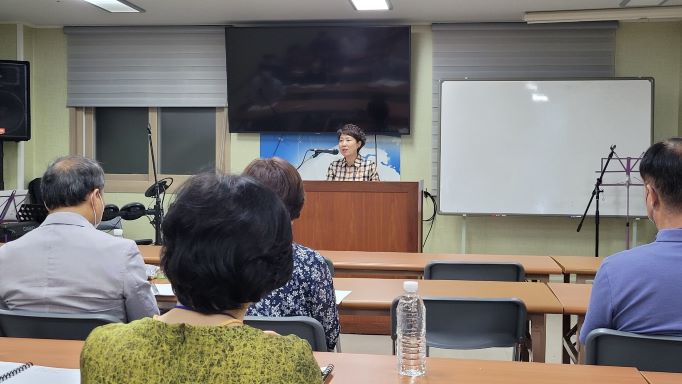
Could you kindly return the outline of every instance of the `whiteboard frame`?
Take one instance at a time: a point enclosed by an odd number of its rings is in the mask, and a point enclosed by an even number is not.
[[[438,120],[439,134],[438,165],[437,169],[438,177],[438,207],[437,211],[439,215],[462,216],[512,216],[521,217],[526,216],[549,217],[581,217],[581,215],[563,214],[523,213],[504,213],[506,212],[492,213],[462,212],[443,212],[441,209],[441,193],[442,179],[441,175],[442,165],[442,114],[443,108],[442,104],[443,100],[442,94],[443,84],[447,82],[532,82],[555,81],[564,81],[568,82],[577,81],[612,81],[635,80],[649,81],[651,90],[650,99],[650,117],[649,146],[653,144],[654,133],[655,97],[655,79],[650,76],[635,77],[602,77],[558,78],[551,77],[547,78],[490,78],[492,79],[448,78],[439,80],[439,122]],[[626,215],[616,215],[604,214],[600,212],[600,217],[605,218],[615,217],[616,218],[626,217]],[[590,207],[591,214],[588,210],[587,217],[595,217],[594,202]],[[646,214],[642,215],[630,213],[629,218],[647,218]],[[589,200],[590,195],[585,195],[585,206]],[[612,161],[618,161],[613,158]]]

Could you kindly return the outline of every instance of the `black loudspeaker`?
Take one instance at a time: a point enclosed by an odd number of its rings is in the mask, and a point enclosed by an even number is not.
[[[30,139],[31,135],[30,125],[29,62],[23,61],[16,61],[0,60],[0,141],[26,141]]]

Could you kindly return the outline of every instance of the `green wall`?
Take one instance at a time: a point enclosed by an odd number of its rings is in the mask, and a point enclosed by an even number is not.
[[[616,76],[650,76],[655,78],[654,137],[654,141],[659,141],[679,134],[680,122],[680,103],[681,77],[682,22],[669,22],[667,23],[622,23],[617,31],[616,40]]]
[[[0,24],[0,59],[12,60],[16,58],[16,25],[12,24]]]
[[[577,220],[561,217],[472,217],[438,216],[424,251],[433,252],[460,252],[462,245],[462,229],[466,220],[466,251],[472,253],[593,255],[594,224],[588,219],[582,233],[576,233]],[[25,56],[32,64],[32,88],[33,139],[26,144],[26,181],[39,176],[50,160],[69,151],[69,122],[66,104],[66,39],[60,28],[24,28]],[[658,140],[682,133],[682,100],[679,93],[682,88],[681,62],[682,58],[682,22],[664,23],[622,23],[616,35],[616,75],[621,76],[652,76],[656,78],[654,139]],[[406,181],[423,180],[427,188],[431,189],[432,49],[432,34],[429,26],[413,26],[412,31],[412,134],[402,138],[401,151],[402,179]],[[251,160],[259,155],[259,134],[230,134],[230,170],[239,173]],[[604,219],[602,223],[600,253],[604,255],[624,249],[625,222],[621,219]],[[0,58],[14,59],[16,54],[16,25],[0,25]],[[124,222],[124,236],[132,238],[153,238],[153,230],[144,218],[131,222]],[[16,178],[16,155],[11,153],[14,144],[6,143],[5,169],[9,174],[6,183],[8,188],[14,185]],[[120,205],[134,201],[151,203],[140,194],[110,193],[105,195],[106,201]],[[650,242],[656,230],[645,220],[638,224],[638,243]],[[431,212],[431,205],[426,203],[424,209],[426,215]],[[429,230],[425,225],[424,234]]]

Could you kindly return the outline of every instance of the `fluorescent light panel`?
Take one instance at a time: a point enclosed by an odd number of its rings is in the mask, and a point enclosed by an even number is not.
[[[388,0],[351,0],[353,7],[358,11],[367,11],[386,10],[390,10],[390,5]]]
[[[624,8],[602,9],[586,10],[564,11],[530,12],[525,13],[524,19],[528,24],[539,23],[581,22],[586,21],[634,20],[673,20],[682,18],[682,6],[661,6],[659,7],[642,7]]]
[[[126,1],[120,0],[83,0],[98,7],[106,11],[113,13],[135,13],[144,12],[144,9]]]
[[[621,1],[621,7],[638,7],[655,6],[659,6],[666,2],[665,1],[657,0],[630,0],[624,5],[623,6]]]

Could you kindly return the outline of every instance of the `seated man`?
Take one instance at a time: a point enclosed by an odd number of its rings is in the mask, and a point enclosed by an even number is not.
[[[590,331],[596,328],[606,328],[643,334],[666,335],[682,335],[682,285],[679,272],[682,267],[682,138],[673,138],[653,145],[645,153],[640,165],[640,173],[644,183],[647,214],[659,230],[655,242],[616,254],[605,259],[596,276],[586,317],[580,335],[580,341],[584,344]]]
[[[56,160],[49,166],[42,179],[41,190],[45,205],[49,212],[45,221],[37,228],[20,238],[0,247],[0,309],[63,313],[91,313],[112,315],[124,322],[158,314],[158,307],[146,277],[143,260],[134,241],[115,237],[95,229],[101,220],[104,206],[102,192],[104,185],[104,172],[97,162],[80,156],[66,156]]]

